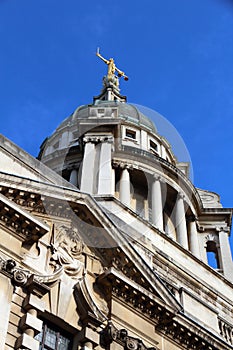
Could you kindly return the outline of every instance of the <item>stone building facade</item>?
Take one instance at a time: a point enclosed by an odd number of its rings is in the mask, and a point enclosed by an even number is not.
[[[71,116],[64,120],[52,135],[43,142],[38,159],[32,157],[3,136],[0,139],[0,157],[1,161],[0,178],[0,319],[0,350],[20,349],[101,350],[176,350],[180,349],[223,350],[233,349],[233,277],[231,252],[228,239],[231,227],[232,209],[223,208],[216,193],[195,188],[188,177],[188,164],[178,162],[168,142],[158,133],[154,124],[134,106],[127,103],[125,97],[120,94],[118,84],[106,77],[101,95],[95,97],[92,104],[79,107]],[[209,266],[207,257],[210,252],[216,257],[216,268]]]

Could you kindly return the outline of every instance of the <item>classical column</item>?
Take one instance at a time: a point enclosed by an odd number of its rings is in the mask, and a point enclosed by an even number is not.
[[[113,138],[111,137],[106,138],[106,136],[101,144],[100,156],[99,160],[98,185],[98,194],[111,194],[112,190],[112,172],[111,157],[111,153]]]
[[[192,215],[188,218],[189,228],[190,248],[192,254],[199,258],[200,258],[200,253],[198,237],[196,223],[196,217],[193,215]]]
[[[112,168],[112,179],[111,194],[114,195],[115,195],[115,187],[116,183],[115,185],[116,180],[115,177],[116,179],[115,172],[115,168]]]
[[[86,142],[85,147],[83,160],[82,165],[82,170],[81,181],[80,190],[85,192],[92,193],[93,193],[94,169],[95,161],[95,144],[89,140],[84,138],[84,142]]]
[[[186,221],[184,203],[184,195],[179,193],[178,192],[177,198],[175,212],[176,231],[177,235],[177,240],[184,248],[188,249],[188,241],[187,232]]]
[[[233,282],[233,268],[232,257],[228,238],[229,228],[225,227],[227,228],[221,228],[219,231],[219,243],[220,247],[221,259],[223,271],[224,276],[232,282]]]
[[[158,229],[162,231],[164,230],[163,215],[162,193],[161,190],[161,177],[157,175],[155,175],[154,174],[152,183],[151,192],[152,218],[152,222]]]
[[[75,186],[77,187],[78,183],[78,173],[76,169],[73,169],[70,174],[70,177],[69,182]]]
[[[130,191],[130,177],[129,172],[127,168],[123,168],[125,169],[122,169],[120,180],[120,191],[119,189],[120,195],[120,201],[128,206],[130,206],[130,198],[131,200]]]

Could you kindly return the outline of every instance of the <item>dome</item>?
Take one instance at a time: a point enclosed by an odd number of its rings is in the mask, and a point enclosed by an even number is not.
[[[110,101],[96,100],[93,105],[84,105],[77,108],[69,117],[64,120],[56,130],[57,131],[62,128],[75,124],[77,120],[85,119],[89,118],[89,108],[92,107],[111,108],[118,107],[118,118],[127,121],[127,123],[147,129],[147,131],[154,133],[158,133],[154,124],[149,118],[139,111],[139,109],[133,105],[124,102],[116,101]]]

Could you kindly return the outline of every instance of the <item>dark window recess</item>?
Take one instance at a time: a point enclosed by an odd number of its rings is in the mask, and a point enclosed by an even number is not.
[[[220,270],[220,263],[218,251],[217,245],[215,241],[208,241],[206,247],[207,257],[208,263],[211,267],[215,269]]]
[[[57,149],[59,146],[59,141],[57,141],[53,146],[54,149]]]
[[[77,139],[79,136],[79,131],[74,131],[73,134],[73,139]]]
[[[131,130],[127,129],[126,130],[126,137],[129,138],[136,140],[136,131]]]
[[[42,350],[70,350],[72,347],[71,340],[69,336],[66,333],[59,329],[49,325],[45,324],[44,323],[42,332],[34,338],[40,341],[40,345],[39,349]]]
[[[158,147],[156,143],[154,143],[151,139],[150,141],[150,150],[157,153],[158,151]]]

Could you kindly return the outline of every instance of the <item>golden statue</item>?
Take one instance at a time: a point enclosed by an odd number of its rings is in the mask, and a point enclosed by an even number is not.
[[[125,74],[125,73],[117,68],[114,62],[114,60],[115,59],[111,58],[109,60],[104,58],[100,53],[98,47],[96,54],[99,58],[103,60],[108,66],[108,72],[107,77],[108,81],[114,81],[115,76],[115,72],[117,72],[118,77],[119,77],[123,76],[126,81],[129,79]]]

